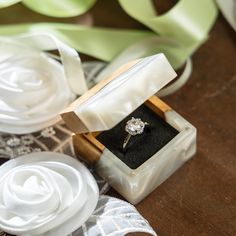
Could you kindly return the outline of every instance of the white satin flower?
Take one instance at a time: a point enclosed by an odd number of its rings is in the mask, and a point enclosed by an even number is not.
[[[54,37],[50,35],[40,35],[42,34],[12,38],[0,38],[0,131],[11,133],[16,133],[20,134],[32,132],[40,130],[57,122],[60,118],[59,113],[71,103],[76,97],[73,87],[80,87],[82,91],[86,90],[80,59],[76,51],[59,41]],[[62,58],[62,63],[60,63],[42,51],[58,49]]]
[[[98,198],[98,188],[95,180],[86,167],[76,160],[66,155],[49,152],[41,152],[27,155],[9,161],[0,167],[0,228],[4,231],[13,234],[24,236],[35,235],[54,236],[58,235],[65,236],[71,233],[77,229],[87,220],[94,210],[97,204]]]

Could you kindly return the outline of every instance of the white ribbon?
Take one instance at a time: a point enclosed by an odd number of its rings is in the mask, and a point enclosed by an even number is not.
[[[59,235],[64,236],[69,234],[77,229],[87,220],[94,210],[97,204],[99,192],[96,182],[90,172],[80,163],[76,160],[66,155],[49,152],[43,152],[39,153],[35,153],[20,157],[9,161],[0,167],[0,228],[6,232],[19,235],[35,235],[54,236]]]
[[[216,0],[217,3],[222,13],[228,22],[235,31],[236,31],[236,1],[234,0]]]
[[[182,73],[174,82],[168,85],[157,93],[158,97],[164,97],[172,94],[181,88],[186,84],[189,79],[192,72],[192,62],[191,58],[188,58],[186,62],[186,64]]]
[[[7,38],[9,37],[0,37],[0,131],[12,133],[25,133],[37,131],[55,123],[60,119],[58,114],[76,98],[75,94],[82,94],[87,90],[80,59],[76,51],[58,40],[54,36],[47,34],[32,34],[30,35],[22,36]],[[62,64],[52,58],[47,54],[42,51],[47,50],[58,50],[61,57]]]

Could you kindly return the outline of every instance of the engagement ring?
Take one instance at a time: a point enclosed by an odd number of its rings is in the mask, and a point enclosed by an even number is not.
[[[132,119],[128,121],[125,127],[125,131],[128,133],[124,141],[123,146],[123,152],[127,146],[128,142],[129,142],[131,137],[134,136],[139,135],[137,134],[142,134],[146,125],[148,125],[148,123],[147,122],[143,122],[140,118],[136,118],[132,117]]]

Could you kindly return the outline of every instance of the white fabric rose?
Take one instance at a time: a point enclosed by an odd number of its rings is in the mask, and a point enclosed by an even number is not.
[[[59,41],[53,36],[46,34],[38,34],[27,36],[21,36],[14,38],[9,38],[1,37],[0,40],[0,131],[19,134],[37,131],[55,123],[60,119],[59,113],[71,103],[75,98],[76,94],[82,94],[86,89],[86,84],[84,78],[80,60],[76,51]],[[47,50],[53,50],[57,49],[60,53],[62,63],[60,63],[42,51]]]
[[[98,187],[95,180],[87,168],[83,166],[80,162],[66,155],[49,152],[42,152],[40,153],[34,153],[11,160],[0,167],[0,228],[4,231],[12,234],[21,235],[25,235],[64,236],[69,234],[77,229],[87,220],[94,210],[97,204],[98,198]]]

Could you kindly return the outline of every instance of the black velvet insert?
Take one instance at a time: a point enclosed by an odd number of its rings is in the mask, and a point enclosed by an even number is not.
[[[97,138],[102,144],[114,154],[123,162],[132,169],[136,169],[168,143],[170,141],[178,134],[178,131],[171,126],[155,113],[151,109],[144,105],[143,105],[138,108],[132,113],[113,128],[107,131],[102,132]],[[125,153],[122,148],[123,142],[127,134],[125,130],[125,126],[127,121],[131,119],[132,117],[137,118],[141,118],[143,122],[147,122],[151,125],[146,126],[144,131],[141,135],[132,136],[128,144]]]

